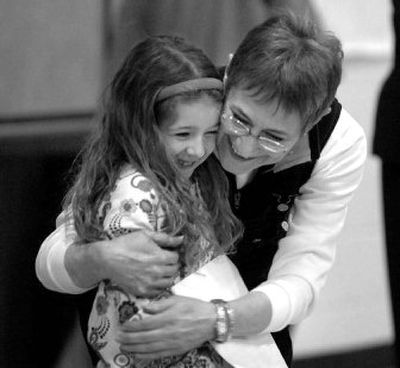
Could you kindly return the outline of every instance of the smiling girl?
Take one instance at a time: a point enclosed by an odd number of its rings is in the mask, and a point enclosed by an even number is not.
[[[79,173],[66,198],[65,207],[69,208],[82,246],[95,240],[117,237],[133,231],[146,229],[184,236],[184,241],[179,258],[180,269],[176,281],[193,272],[218,255],[227,252],[238,238],[241,227],[231,211],[227,199],[228,183],[215,158],[211,155],[215,147],[222,97],[222,85],[215,68],[204,54],[179,38],[162,36],[147,39],[134,47],[112,81],[100,126],[83,153]],[[183,355],[143,362],[121,349],[117,339],[119,328],[125,321],[145,318],[143,307],[152,300],[135,296],[109,280],[105,280],[100,283],[89,320],[88,341],[101,358],[98,367],[174,367],[177,363],[181,367],[221,367],[225,364],[208,343]],[[170,296],[169,289],[163,289],[157,299]]]

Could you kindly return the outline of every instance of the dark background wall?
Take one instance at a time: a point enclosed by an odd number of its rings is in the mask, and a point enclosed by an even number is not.
[[[66,342],[72,333],[76,315],[73,297],[51,292],[42,287],[35,275],[34,262],[40,244],[53,228],[67,184],[66,177],[70,166],[90,122],[91,113],[95,107],[101,85],[102,45],[102,2],[73,0],[0,1],[0,44],[1,48],[0,67],[0,368],[37,367],[55,367]],[[58,119],[56,115],[66,115],[66,119]],[[71,119],[71,114],[80,116]]]
[[[190,28],[187,35],[206,50],[216,63],[223,64],[227,56],[248,29],[271,12],[270,3],[291,4],[308,16],[313,16],[306,0],[217,0],[151,0],[152,4],[164,4],[149,11],[142,7],[150,0],[11,0],[0,0],[0,289],[0,367],[45,367],[83,367],[78,361],[82,348],[82,339],[77,328],[74,298],[51,292],[41,286],[34,273],[34,261],[41,242],[52,230],[68,182],[66,178],[69,167],[92,123],[92,116],[104,83],[128,47],[148,32],[163,33],[163,28],[179,34],[186,25]],[[391,336],[384,282],[385,268],[382,257],[376,162],[369,157],[366,179],[353,203],[342,239],[337,262],[315,311],[299,328],[295,335],[296,353],[304,358],[390,343]],[[361,2],[314,0],[325,23],[341,36],[349,56],[339,97],[346,107],[361,123],[368,133],[371,126],[376,93],[389,63],[389,57],[376,45],[388,45],[383,2],[387,7],[388,1],[372,0],[370,8],[364,10]],[[344,366],[352,360],[346,356],[336,362],[330,355],[331,366]],[[317,361],[313,366],[307,358],[304,366],[327,367],[327,360]],[[375,368],[384,358],[377,353],[387,350],[373,351],[379,362],[367,359]],[[171,17],[158,24],[167,10]],[[192,13],[197,17],[192,23],[187,20]],[[184,18],[184,22],[175,21],[177,14]],[[193,12],[193,7],[201,2],[202,7]],[[369,203],[370,211],[365,211],[365,203]],[[363,254],[363,261],[359,262],[359,254]]]

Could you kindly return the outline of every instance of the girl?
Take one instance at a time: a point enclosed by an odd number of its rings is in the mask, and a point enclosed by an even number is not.
[[[140,229],[156,230],[184,236],[184,244],[180,253],[180,272],[175,281],[193,272],[217,255],[227,252],[239,236],[241,227],[231,211],[227,199],[227,180],[212,154],[214,148],[219,125],[219,115],[222,97],[222,83],[215,68],[210,61],[200,50],[189,45],[179,38],[163,36],[146,39],[134,47],[112,81],[98,133],[94,135],[84,151],[76,181],[66,197],[65,208],[72,208],[73,221],[82,245],[96,240],[115,237]],[[226,363],[206,344],[183,355],[159,359],[155,361],[140,361],[132,355],[121,350],[117,340],[118,328],[126,321],[145,317],[142,307],[152,301],[137,297],[105,279],[99,286],[89,320],[88,341],[101,357],[98,367],[220,367]],[[169,291],[165,290],[157,298],[168,297]]]

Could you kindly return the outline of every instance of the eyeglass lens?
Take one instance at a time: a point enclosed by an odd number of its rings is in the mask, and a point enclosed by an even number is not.
[[[250,129],[237,119],[235,117],[224,112],[221,116],[223,124],[225,122],[225,126],[229,131],[238,136],[251,135]],[[253,138],[256,138],[260,147],[270,152],[275,153],[282,152],[286,150],[286,148],[283,144],[272,139],[267,137],[259,136]]]

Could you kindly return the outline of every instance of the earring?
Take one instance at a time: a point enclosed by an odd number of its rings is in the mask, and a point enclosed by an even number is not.
[[[223,80],[224,90],[225,88],[228,74],[231,61],[234,55],[233,53],[229,53],[228,58],[228,62],[225,68]]]

